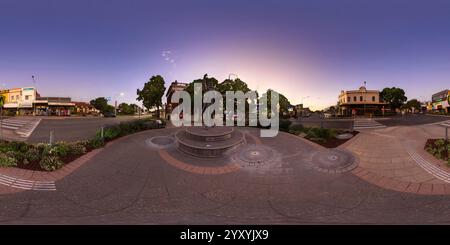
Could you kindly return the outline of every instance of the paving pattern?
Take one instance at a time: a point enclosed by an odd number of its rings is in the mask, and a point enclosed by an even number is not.
[[[174,129],[151,130],[117,140],[91,157],[74,171],[56,181],[56,191],[26,191],[0,195],[0,223],[5,224],[200,224],[422,224],[450,223],[450,189],[446,183],[423,170],[409,155],[401,141],[393,141],[388,135],[402,134],[411,135],[411,130],[420,135],[434,134],[434,128],[387,128],[358,134],[345,148],[359,159],[358,166],[350,172],[331,174],[318,171],[314,167],[314,155],[325,149],[293,135],[281,133],[276,138],[258,138],[258,129],[242,129],[249,147],[240,152],[249,163],[258,161],[258,153],[266,154],[267,149],[274,154],[266,168],[254,166],[243,167],[226,158],[210,161],[185,155],[172,147],[161,149],[151,146],[147,142],[167,142],[162,138],[174,133]],[[414,151],[419,153],[415,139],[407,139]],[[372,155],[369,149],[383,152],[389,156]],[[402,191],[400,184],[409,183],[406,188],[416,191]],[[379,175],[387,184],[378,184]],[[442,194],[424,195],[438,191]],[[394,148],[391,152],[388,145]]]

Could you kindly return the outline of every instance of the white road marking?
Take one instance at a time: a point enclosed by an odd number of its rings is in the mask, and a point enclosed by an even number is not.
[[[27,190],[49,191],[54,191],[56,190],[56,186],[54,182],[52,181],[34,181],[16,178],[9,176],[1,174],[0,175],[0,184],[10,187],[15,188]]]
[[[450,173],[447,172],[437,167],[420,156],[419,154],[408,148],[406,149],[408,153],[415,162],[426,171],[435,177],[445,182],[450,183]]]

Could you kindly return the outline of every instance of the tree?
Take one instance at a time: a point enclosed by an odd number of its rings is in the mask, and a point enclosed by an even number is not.
[[[394,110],[401,107],[407,99],[404,90],[400,88],[393,87],[391,88],[384,88],[380,94],[381,97],[383,101],[388,103],[391,109]]]
[[[275,91],[271,89],[268,89],[266,93],[263,94],[263,99],[266,94],[267,94],[267,103],[268,113],[272,112],[271,111],[271,106],[270,108],[271,102],[271,93],[274,92],[279,94],[279,113],[281,117],[287,113],[288,113],[288,109],[291,104],[287,98],[282,94]],[[263,100],[260,102],[264,103],[265,101]]]
[[[120,114],[125,115],[134,115],[136,111],[134,106],[132,105],[130,105],[126,103],[122,103],[118,106],[118,110],[120,111]]]
[[[162,98],[164,94],[166,88],[165,86],[165,82],[162,76],[158,75],[156,76],[152,76],[149,81],[144,84],[144,88],[142,90],[138,89],[137,90],[137,96],[138,94],[137,100],[139,101],[143,101],[143,106],[149,110],[152,108],[156,108],[158,119],[160,116],[160,107],[162,107]]]
[[[237,91],[241,91],[245,93],[250,91],[247,84],[238,78],[237,78],[233,80],[229,79],[224,80],[224,81],[216,86],[217,91],[223,94],[227,93],[225,92],[228,91],[232,91],[236,92]]]
[[[197,84],[202,85],[204,81],[205,82],[211,84],[212,84],[212,89],[217,90],[218,85],[218,81],[216,78],[212,77],[208,77],[206,73],[203,78],[194,80],[193,82],[189,83],[185,89],[185,91],[189,93],[191,95],[191,99],[193,100],[194,92],[194,84]],[[203,94],[207,91],[202,91],[202,97],[203,95]]]
[[[111,108],[108,107],[111,105],[108,105],[107,100],[105,97],[99,97],[95,99],[90,101],[90,106],[91,104],[94,108],[98,110],[103,114],[106,112],[110,112]]]
[[[417,110],[420,110],[421,106],[421,104],[417,99],[414,99],[407,101],[405,105],[402,107],[406,109],[411,109],[413,108]]]

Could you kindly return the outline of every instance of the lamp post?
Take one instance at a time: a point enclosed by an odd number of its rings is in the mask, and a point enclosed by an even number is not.
[[[117,92],[119,93],[115,93],[113,97],[114,97],[114,115],[117,116],[117,103],[118,97],[122,97],[126,94],[123,92]]]

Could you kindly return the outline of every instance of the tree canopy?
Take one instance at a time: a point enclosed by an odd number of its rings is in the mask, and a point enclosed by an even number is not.
[[[90,101],[90,105],[91,105],[96,109],[98,110],[103,114],[107,112],[113,112],[115,108],[110,105],[108,105],[108,102],[106,98],[104,97],[99,97]]]
[[[404,104],[407,99],[405,95],[405,91],[403,89],[395,87],[391,87],[393,88],[384,88],[380,94],[381,97],[383,101],[389,104],[390,108],[394,110],[395,109],[399,108]]]
[[[132,103],[131,105],[126,103],[121,103],[120,105],[119,103],[118,109],[120,113],[120,114],[125,115],[134,115],[136,111],[135,107]]]
[[[406,109],[411,109],[413,108],[419,110],[420,110],[421,107],[421,103],[416,99],[412,99],[408,101],[407,101],[405,105],[402,107]]]
[[[139,101],[143,101],[143,105],[149,110],[152,108],[156,108],[158,118],[160,115],[160,107],[162,107],[162,98],[164,94],[166,88],[165,86],[165,82],[162,76],[158,75],[156,76],[152,76],[149,80],[149,81],[145,83],[143,88],[142,90],[138,89],[137,90],[137,96],[138,94],[137,100]]]
[[[288,99],[282,94],[277,92],[277,91],[270,89],[268,89],[263,95],[264,97],[266,93],[267,95],[267,101],[269,112],[270,112],[271,97],[271,93],[274,92],[279,94],[279,113],[281,117],[287,113],[288,113],[288,109],[291,104],[290,103]],[[264,103],[264,102],[265,101],[261,102]]]

